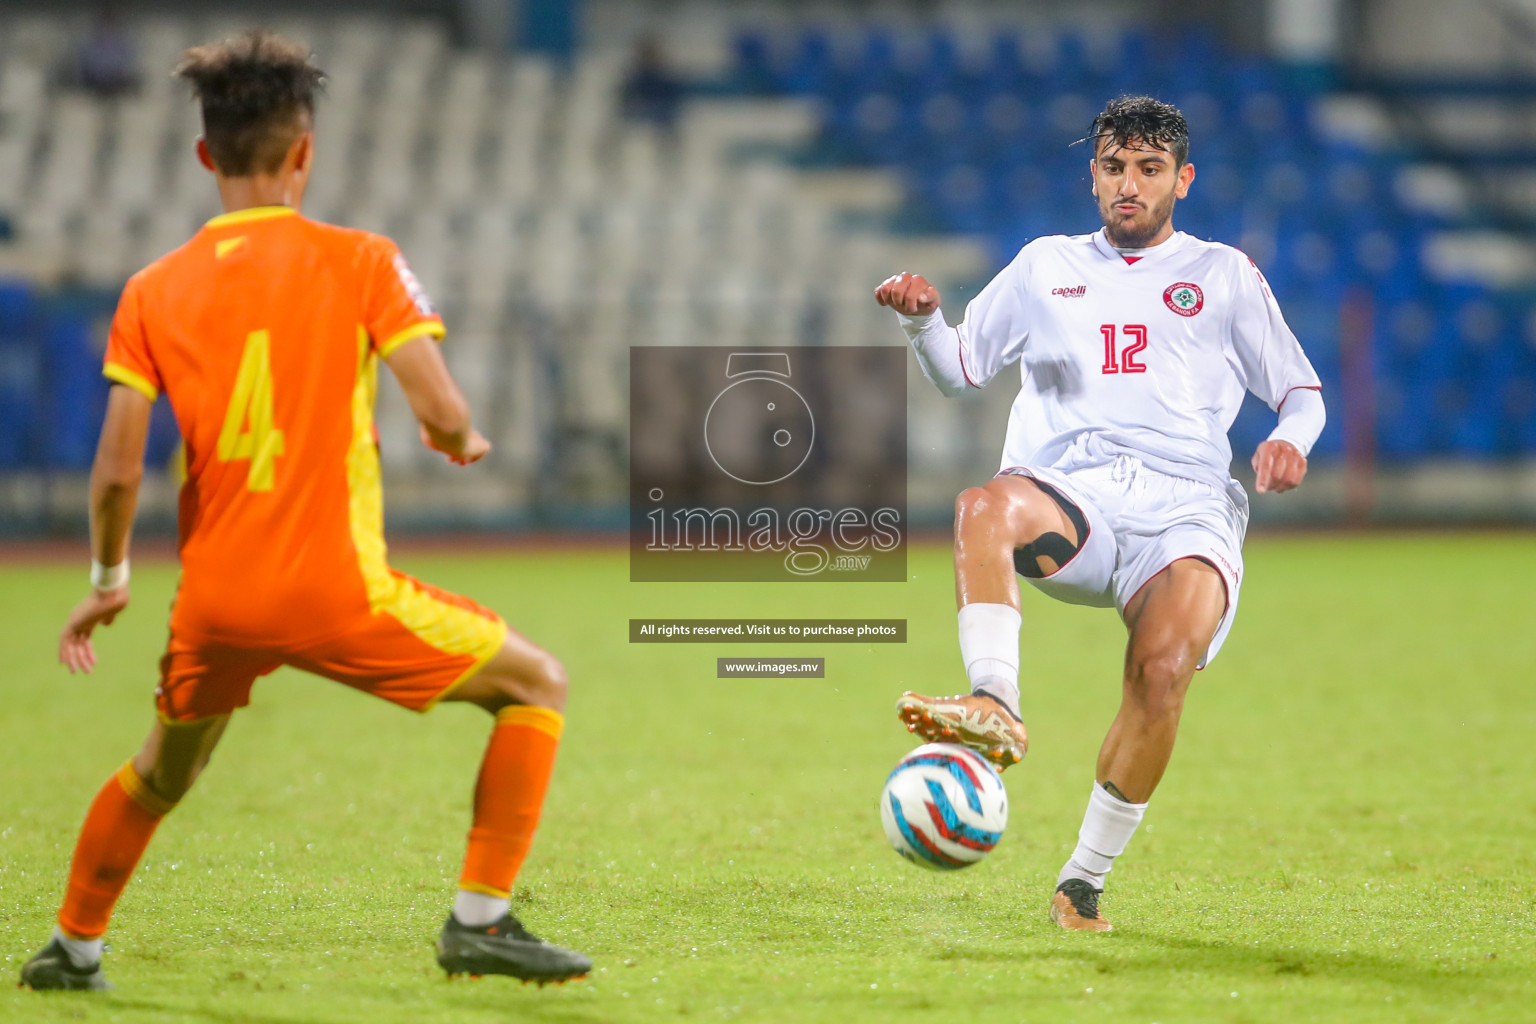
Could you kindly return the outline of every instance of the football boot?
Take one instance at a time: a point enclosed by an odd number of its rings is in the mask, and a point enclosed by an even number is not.
[[[1028,749],[1028,737],[1022,722],[1010,714],[999,701],[986,694],[977,694],[935,698],[908,691],[897,700],[897,714],[909,730],[928,742],[961,744],[977,752],[994,764],[1000,771],[1022,760]]]
[[[46,946],[23,965],[20,976],[20,986],[39,991],[110,991],[113,987],[105,978],[99,961],[86,967],[76,966],[59,940],[53,937]]]
[[[553,982],[558,983],[588,975],[593,964],[586,955],[548,943],[528,932],[515,917],[508,913],[492,925],[480,927],[466,926],[450,915],[436,943],[437,961],[451,978],[463,973],[476,977],[490,974],[505,975],[542,984]]]
[[[1103,890],[1094,888],[1086,879],[1069,878],[1059,884],[1053,896],[1049,912],[1051,920],[1065,930],[1097,932],[1107,932],[1112,930],[1112,925],[1099,913],[1098,902]]]

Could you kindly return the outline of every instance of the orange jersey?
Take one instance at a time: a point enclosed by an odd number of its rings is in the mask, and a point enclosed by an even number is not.
[[[173,634],[185,640],[291,646],[341,633],[362,613],[385,611],[409,623],[415,591],[406,592],[385,564],[380,476],[372,414],[379,358],[420,335],[443,336],[443,325],[394,244],[384,237],[314,222],[285,207],[262,207],[216,216],[186,244],[132,277],[121,298],[106,351],[105,376],[154,398],[163,390],[173,408],[185,444],[187,477],[179,499],[179,542],[183,576],[171,622]]]

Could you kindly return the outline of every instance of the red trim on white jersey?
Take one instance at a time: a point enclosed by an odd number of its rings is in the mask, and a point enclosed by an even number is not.
[[[1288,390],[1276,407],[1277,412],[1283,406],[1290,393],[1296,390],[1311,390],[1320,392],[1323,386],[1319,385],[1306,385],[1294,386]]]
[[[979,389],[979,386],[970,378],[965,366],[964,357],[964,346],[959,331],[955,330],[957,341],[957,348],[959,359],[959,364],[966,382],[970,387]]]

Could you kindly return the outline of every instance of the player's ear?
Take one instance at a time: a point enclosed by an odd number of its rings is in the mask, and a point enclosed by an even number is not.
[[[1096,160],[1090,159],[1089,165],[1090,183],[1090,191],[1092,196],[1097,197],[1096,168]]]
[[[297,171],[306,175],[309,171],[312,163],[314,151],[313,141],[314,137],[312,131],[305,131],[291,145],[289,155],[290,164]]]
[[[199,136],[196,141],[195,146],[195,150],[198,160],[207,170],[217,173],[217,169],[207,145],[206,137]]]
[[[1178,173],[1178,181],[1175,192],[1176,198],[1183,199],[1187,197],[1190,186],[1195,177],[1195,166],[1187,161],[1180,169]]]

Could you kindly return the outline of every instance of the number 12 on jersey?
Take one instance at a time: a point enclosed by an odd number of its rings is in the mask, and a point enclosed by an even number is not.
[[[217,456],[220,461],[249,460],[247,489],[251,491],[271,491],[274,485],[276,457],[284,454],[284,433],[274,426],[273,391],[270,355],[270,333],[266,330],[256,330],[247,335],[232,395],[217,442]]]
[[[1101,369],[1103,374],[1130,373],[1144,373],[1148,368],[1135,358],[1147,347],[1147,327],[1143,325],[1124,325],[1122,329],[1125,336],[1131,343],[1117,353],[1117,325],[1107,324],[1100,327],[1104,342],[1105,359]]]

